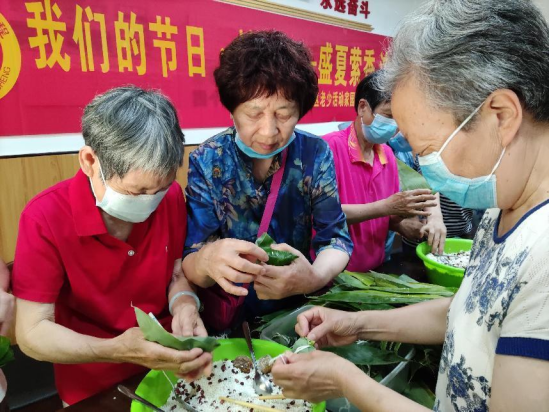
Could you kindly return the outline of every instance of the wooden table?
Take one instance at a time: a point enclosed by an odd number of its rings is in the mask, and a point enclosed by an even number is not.
[[[110,389],[64,409],[58,409],[58,412],[125,412],[130,411],[131,401],[123,395],[114,387]],[[384,273],[401,274],[406,274],[412,278],[419,281],[426,281],[426,275],[425,268],[420,260],[414,256],[406,256],[399,253],[392,255],[392,261],[383,264],[376,270]],[[49,399],[44,401],[38,402],[28,407],[24,408],[21,412],[52,412],[57,409],[51,409],[50,405],[53,400]],[[140,374],[122,383],[134,392],[144,376],[144,374]]]
[[[59,409],[59,412],[63,411],[64,412],[115,412],[130,411],[131,400],[122,394],[114,387],[64,409]],[[145,375],[146,374],[140,374],[123,382],[123,384],[134,392]]]

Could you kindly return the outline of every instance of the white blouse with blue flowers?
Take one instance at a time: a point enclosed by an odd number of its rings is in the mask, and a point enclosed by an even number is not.
[[[454,298],[449,311],[446,337],[442,355],[436,392],[437,397],[434,411],[472,411],[481,412],[489,409],[494,361],[496,355],[520,356],[548,360],[549,352],[549,308],[548,304],[549,290],[549,214],[548,200],[529,211],[504,237],[497,236],[501,212],[496,208],[487,211],[478,229],[464,281]]]

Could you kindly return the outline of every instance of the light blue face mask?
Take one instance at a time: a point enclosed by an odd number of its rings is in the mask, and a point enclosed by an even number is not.
[[[390,139],[388,143],[395,153],[396,152],[412,152],[412,148],[407,140],[406,140],[401,132],[399,132],[396,136],[391,139]]]
[[[295,140],[296,136],[294,132],[287,143],[283,146],[268,154],[262,154],[257,152],[250,147],[245,144],[240,138],[238,133],[236,130],[235,141],[239,149],[246,155],[252,158],[259,159],[268,159],[273,157],[281,152],[291,144]]]
[[[456,203],[465,208],[480,209],[497,208],[496,177],[494,173],[499,166],[505,152],[504,148],[497,162],[489,175],[471,179],[455,175],[451,173],[444,163],[441,154],[451,140],[473,117],[483,105],[483,102],[474,112],[467,117],[464,121],[449,137],[439,151],[418,158],[422,173],[434,191],[440,192]]]
[[[364,125],[362,118],[361,119],[363,134],[368,141],[374,144],[383,144],[387,142],[396,134],[398,127],[396,122],[392,119],[386,117],[379,114],[375,114],[373,121],[370,125]]]

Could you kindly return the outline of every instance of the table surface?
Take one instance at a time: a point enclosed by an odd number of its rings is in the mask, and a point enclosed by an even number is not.
[[[106,412],[125,412],[130,410],[131,401],[123,395],[114,387],[64,409],[58,409],[58,412],[95,412],[99,411]],[[405,274],[418,281],[425,281],[426,277],[425,268],[420,260],[415,256],[407,256],[400,253],[392,255],[392,260],[381,265],[377,270],[384,273]],[[25,408],[21,412],[45,412],[54,411],[57,409],[52,409],[52,398],[36,403]],[[145,374],[140,374],[122,383],[134,392],[143,378]]]

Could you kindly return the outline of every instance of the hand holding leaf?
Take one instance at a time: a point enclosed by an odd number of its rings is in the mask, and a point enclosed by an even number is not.
[[[261,237],[257,239],[256,244],[261,248],[268,254],[269,258],[267,264],[275,266],[287,266],[299,256],[286,251],[281,251],[272,249],[271,246],[275,243],[273,239],[265,232]]]

